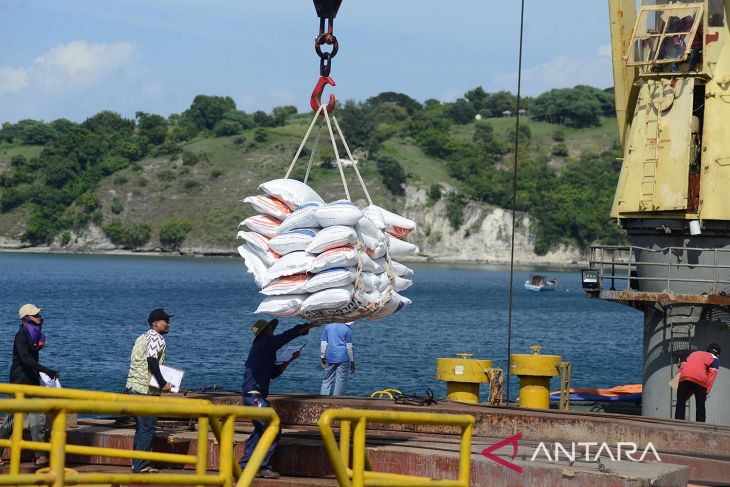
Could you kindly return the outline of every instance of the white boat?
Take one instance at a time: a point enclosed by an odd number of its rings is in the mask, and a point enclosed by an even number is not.
[[[557,286],[557,279],[553,278],[549,278],[549,279],[544,276],[537,274],[532,274],[528,280],[526,280],[524,286],[526,290],[537,292],[546,291],[550,291],[554,290]]]

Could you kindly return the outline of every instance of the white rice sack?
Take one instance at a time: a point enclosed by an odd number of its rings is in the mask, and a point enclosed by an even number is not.
[[[317,202],[324,205],[323,200],[314,190],[304,183],[293,179],[276,179],[262,184],[258,187],[268,194],[275,197],[286,204],[290,209],[295,210],[306,203]]]
[[[316,211],[322,205],[318,203],[306,203],[288,216],[282,223],[277,230],[277,233],[280,234],[298,228],[307,228],[318,227],[319,225],[316,215]]]
[[[413,281],[409,279],[405,279],[401,277],[396,276],[393,282],[393,289],[398,292],[403,291],[411,287],[413,283]]]
[[[308,279],[303,288],[303,291],[313,293],[326,289],[340,287],[353,283],[356,277],[356,270],[353,268],[332,268],[319,273]]]
[[[285,255],[297,251],[304,251],[318,232],[313,229],[296,229],[276,236],[268,241],[268,245],[270,249],[280,255]]]
[[[304,300],[309,296],[307,295],[285,295],[281,296],[272,296],[265,298],[257,308],[256,313],[266,313],[281,316],[293,316],[298,313]]]
[[[353,296],[354,289],[352,285],[348,285],[344,287],[324,290],[316,292],[305,299],[301,306],[300,313],[312,312],[326,310],[330,310],[340,308],[348,304]]]
[[[278,228],[281,224],[280,220],[267,215],[255,215],[244,220],[240,225],[245,226],[254,231],[268,238],[274,237]]]
[[[328,227],[336,225],[355,226],[363,216],[363,212],[358,207],[348,200],[339,200],[325,205],[317,209],[316,216],[320,226],[324,227]]]
[[[356,231],[360,234],[367,235],[371,237],[378,238],[383,233],[374,222],[370,218],[363,216],[358,222],[355,226]]]
[[[409,256],[417,254],[419,250],[417,246],[411,243],[400,240],[394,237],[388,239],[389,252],[392,258],[400,258]]]
[[[361,234],[357,237],[362,241],[368,255],[372,258],[379,258],[385,255],[387,249],[386,244],[385,238],[382,240],[378,240],[378,239],[365,234]]]
[[[404,297],[393,291],[389,299],[380,310],[366,316],[367,320],[374,320],[384,318],[397,312],[413,302],[409,299]]]
[[[382,297],[380,293],[376,292],[356,292],[351,301],[346,308],[342,310],[341,318],[356,319],[362,318],[375,312],[374,308],[379,302]]]
[[[284,220],[287,216],[291,214],[292,210],[281,201],[274,197],[269,195],[259,195],[255,196],[250,196],[245,198],[243,202],[251,204],[255,210],[263,214],[271,216],[280,220]]]
[[[268,276],[268,269],[266,265],[255,253],[250,247],[248,243],[246,243],[238,247],[239,253],[244,260],[244,261],[249,273],[253,274],[256,282],[259,287],[262,288],[269,284],[271,280]]]
[[[384,222],[384,230],[388,233],[399,239],[403,238],[412,232],[416,228],[416,224],[411,220],[374,205],[369,206],[378,210],[379,210]]]
[[[369,256],[365,253],[361,253],[362,265],[362,271],[371,273],[376,274],[380,274],[385,272],[385,268],[384,264],[386,259],[381,258],[374,260]]]
[[[307,274],[297,274],[293,275],[280,277],[274,280],[260,291],[261,293],[269,296],[293,294],[301,294],[307,292],[305,288],[309,278]]]
[[[268,269],[267,277],[271,280],[284,276],[288,276],[307,272],[308,269],[315,257],[308,253],[299,251],[287,254],[283,256],[274,264]]]
[[[384,216],[381,208],[375,205],[370,205],[362,210],[364,214],[378,229],[383,230],[385,229],[385,225]]]
[[[376,282],[375,277],[376,277],[373,273],[369,272],[362,272],[360,276],[361,281],[364,292],[370,292],[374,290],[376,286]],[[379,278],[377,282],[379,283]]]
[[[395,261],[391,261],[392,269],[395,275],[400,277],[407,278],[412,277],[414,273],[413,270],[402,264]]]
[[[353,228],[341,225],[335,225],[319,231],[307,248],[306,251],[313,254],[318,254],[330,249],[346,246],[354,245],[357,241],[357,234]]]
[[[268,246],[269,239],[255,232],[247,232],[239,231],[236,237],[243,239],[248,243],[250,249],[268,266],[270,266],[280,258],[279,254],[270,249],[269,244]]]
[[[351,247],[340,247],[328,250],[315,257],[311,262],[308,269],[308,272],[317,273],[328,269],[340,267],[352,267],[356,265],[358,261],[357,252]]]

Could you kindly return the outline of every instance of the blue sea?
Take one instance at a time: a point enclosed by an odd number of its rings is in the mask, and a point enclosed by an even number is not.
[[[244,362],[252,340],[250,324],[258,318],[253,312],[262,298],[240,259],[131,256],[105,256],[5,253],[0,255],[0,378],[7,380],[13,340],[18,324],[18,308],[27,301],[44,309],[46,346],[41,353],[41,363],[59,371],[62,386],[119,392],[124,388],[131,349],[136,337],[148,329],[146,318],[151,309],[164,306],[173,315],[168,340],[168,364],[186,371],[182,388],[200,388],[215,385],[240,392]],[[403,293],[414,301],[412,305],[384,320],[356,322],[353,329],[357,371],[349,378],[348,395],[367,395],[376,390],[390,387],[421,394],[430,386],[439,398],[445,396],[445,386],[435,380],[436,359],[462,353],[493,360],[496,367],[507,368],[509,270],[504,267],[415,265],[414,285]],[[522,289],[531,270],[516,271],[514,282],[512,353],[530,353],[529,345],[543,345],[542,353],[559,355],[573,364],[573,387],[604,387],[641,382],[642,313],[625,306],[586,298],[580,287],[579,271],[551,271],[542,269],[541,273],[559,279],[555,292],[535,293]],[[272,392],[319,393],[322,372],[319,360],[319,329],[297,340],[305,345],[300,356],[272,386]],[[283,319],[279,331],[299,322]],[[517,380],[512,378],[511,397],[518,395]],[[553,390],[560,385],[553,379]]]

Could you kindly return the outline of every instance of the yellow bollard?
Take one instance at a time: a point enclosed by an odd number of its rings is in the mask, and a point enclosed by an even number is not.
[[[519,376],[520,382],[520,407],[549,409],[550,383],[551,377],[559,375],[558,366],[562,357],[554,355],[540,355],[541,346],[531,346],[532,354],[512,354],[511,359],[511,374]]]
[[[492,367],[492,361],[484,359],[471,359],[472,355],[464,353],[456,355],[460,358],[437,358],[437,380],[445,381],[447,384],[447,399],[450,400],[468,403],[479,403],[479,395],[480,383],[485,383],[489,381],[485,371]]]

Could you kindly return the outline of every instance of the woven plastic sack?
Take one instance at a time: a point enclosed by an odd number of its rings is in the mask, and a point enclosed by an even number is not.
[[[315,257],[311,262],[308,269],[308,272],[317,273],[328,269],[340,267],[352,267],[356,265],[358,261],[358,256],[355,250],[351,247],[338,247],[340,248],[330,249]]]
[[[336,225],[354,226],[363,216],[363,212],[358,207],[348,200],[339,200],[317,208],[316,216],[320,226],[324,227],[328,227]]]
[[[319,225],[316,215],[316,211],[321,205],[318,203],[306,203],[300,207],[286,218],[277,229],[277,233],[280,234],[299,228],[309,228],[318,227]]]
[[[271,238],[275,236],[277,230],[281,224],[281,221],[273,217],[266,215],[255,215],[244,220],[240,225],[248,227],[249,229],[266,237]]]
[[[348,246],[354,246],[357,241],[357,235],[355,231],[352,227],[339,225],[329,227],[319,231],[307,248],[306,251],[313,254],[319,254],[327,250],[339,247]]]
[[[267,277],[271,280],[284,276],[288,276],[307,272],[315,256],[300,251],[290,253],[283,256],[274,264],[268,269]]]
[[[269,195],[259,195],[255,196],[250,196],[245,198],[243,202],[251,204],[255,210],[262,214],[271,216],[280,220],[283,220],[293,212],[286,204],[274,197]]]
[[[262,261],[250,247],[248,243],[246,243],[238,247],[238,251],[244,261],[249,273],[253,274],[255,280],[258,286],[262,288],[269,284],[271,280],[268,276],[268,269],[264,262]]]
[[[265,298],[255,311],[257,313],[266,313],[284,317],[297,315],[299,312],[302,304],[309,295],[284,295],[282,296],[272,296]]]
[[[301,306],[300,313],[323,311],[324,310],[333,310],[341,308],[346,305],[351,301],[353,294],[354,288],[351,284],[340,288],[322,290],[310,295],[309,297],[305,299]]]
[[[314,190],[304,183],[293,179],[276,179],[262,184],[258,187],[268,194],[275,197],[286,204],[290,208],[294,210],[307,203],[314,202],[324,204],[323,200]]]
[[[270,249],[280,255],[285,255],[297,251],[305,251],[307,247],[315,236],[318,231],[314,229],[297,229],[275,236],[267,242]]]
[[[355,268],[332,268],[316,274],[307,280],[303,287],[304,292],[314,293],[325,289],[334,288],[345,286],[354,282],[356,277],[357,273]]]
[[[237,237],[245,240],[248,244],[250,249],[268,266],[272,265],[274,263],[280,258],[279,254],[270,249],[269,244],[268,246],[269,239],[255,232],[247,232],[239,231]]]
[[[265,295],[272,296],[294,294],[302,294],[309,291],[306,290],[306,285],[309,280],[308,274],[295,274],[293,275],[280,277],[273,280],[270,284],[263,288],[260,292]]]

